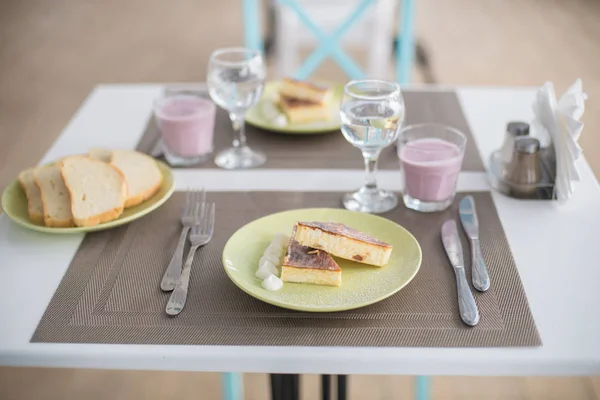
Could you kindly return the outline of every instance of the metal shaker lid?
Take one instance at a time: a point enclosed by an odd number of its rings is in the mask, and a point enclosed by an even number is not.
[[[516,137],[517,136],[524,136],[529,135],[529,131],[530,127],[528,123],[517,121],[512,121],[507,124],[507,132]]]
[[[515,150],[518,152],[528,154],[533,154],[539,151],[540,147],[540,143],[538,139],[531,137],[520,137],[515,139]]]

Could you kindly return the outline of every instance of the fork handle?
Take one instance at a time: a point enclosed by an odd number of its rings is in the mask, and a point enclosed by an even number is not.
[[[179,314],[183,309],[187,300],[188,288],[190,279],[191,267],[196,250],[200,246],[192,246],[190,250],[180,277],[170,297],[166,307],[166,313],[173,316]]]
[[[177,246],[174,253],[164,274],[160,286],[163,291],[172,291],[175,287],[178,280],[181,274],[182,268],[183,256],[186,239],[190,228],[189,226],[185,226],[182,230],[180,236]]]

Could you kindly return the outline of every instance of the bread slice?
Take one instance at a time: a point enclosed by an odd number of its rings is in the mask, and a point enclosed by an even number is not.
[[[35,182],[34,174],[35,168],[30,168],[20,173],[18,179],[21,186],[26,194],[28,205],[28,212],[30,220],[34,223],[44,225],[44,217],[43,206],[40,189]]]
[[[54,164],[36,168],[33,173],[35,182],[40,191],[43,208],[43,214],[44,224],[49,227],[70,227],[74,225],[73,217],[71,209],[71,203],[68,190],[63,179],[58,165]]]
[[[116,219],[122,214],[127,196],[127,188],[124,176],[121,172],[110,164],[101,161],[87,156],[70,156],[60,161],[60,170],[70,196],[72,215],[76,225],[82,227],[96,225]]]
[[[124,207],[130,207],[139,204],[156,193],[162,184],[163,176],[154,159],[142,153],[132,150],[112,150],[111,164],[120,170],[123,174],[127,183],[128,189],[128,196]]]
[[[90,149],[89,153],[88,153],[90,157],[97,159],[101,161],[109,163],[111,161],[112,155],[111,151],[106,149],[96,148],[92,148],[94,149]]]

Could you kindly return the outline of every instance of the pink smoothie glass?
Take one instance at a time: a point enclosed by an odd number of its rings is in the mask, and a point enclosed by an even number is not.
[[[213,137],[215,121],[216,106],[211,100],[198,95],[181,93],[167,93],[155,101],[154,108],[154,115],[162,136],[164,156],[169,164],[175,166],[185,166],[204,162],[211,156],[213,149]]]
[[[408,126],[403,129],[399,138],[398,154],[404,179],[403,200],[406,207],[423,212],[432,212],[444,210],[451,205],[455,195],[457,181],[462,165],[465,148],[467,141],[466,136],[456,129],[442,125],[428,123]]]

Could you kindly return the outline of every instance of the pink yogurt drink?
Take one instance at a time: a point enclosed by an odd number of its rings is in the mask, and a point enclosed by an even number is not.
[[[407,207],[422,211],[439,211],[448,207],[454,198],[457,180],[462,166],[466,138],[456,130],[458,140],[446,140],[443,135],[412,135],[409,141],[405,139],[399,149],[399,156],[405,181],[404,200]]]
[[[213,151],[213,137],[216,107],[212,101],[199,97],[188,95],[175,95],[164,97],[156,102],[155,113],[157,124],[161,131],[167,159],[171,164],[187,164],[197,162],[207,157]]]

